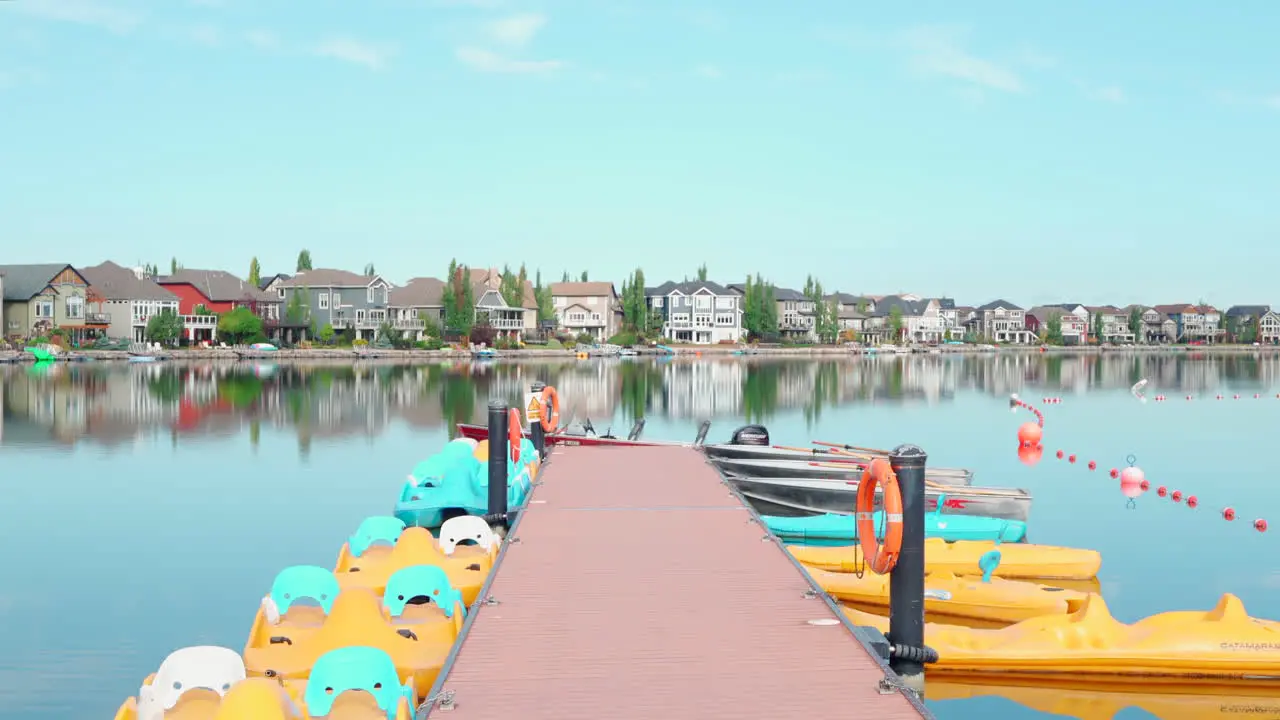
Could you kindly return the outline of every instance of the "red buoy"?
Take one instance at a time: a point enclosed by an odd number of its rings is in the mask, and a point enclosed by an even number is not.
[[[1109,472],[1110,477],[1114,479],[1119,478],[1120,474],[1119,470],[1113,467]]]
[[[1056,450],[1056,457],[1061,460],[1064,456],[1064,451],[1060,450]]]
[[[1039,424],[1028,422],[1020,426],[1017,434],[1020,446],[1035,446],[1040,444],[1043,435],[1043,431]]]
[[[1268,529],[1268,524],[1266,520],[1260,518],[1254,521],[1254,528],[1260,532],[1264,532]]]
[[[1092,471],[1097,469],[1097,465],[1096,461],[1095,461],[1090,460],[1088,464],[1088,469]]]
[[[1182,494],[1180,490],[1175,490],[1170,494],[1170,499],[1175,502],[1180,502],[1182,498]]]
[[[1162,485],[1158,487],[1156,492],[1159,497],[1165,497],[1168,492],[1166,487]]]
[[[1234,509],[1230,507],[1223,508],[1222,514],[1223,518],[1228,521],[1233,521],[1236,517],[1236,513]]]
[[[1198,500],[1196,496],[1191,495],[1186,498],[1186,503],[1187,507],[1191,508],[1195,508],[1198,504]]]
[[[1074,463],[1077,461],[1077,457],[1075,454],[1071,454],[1068,458],[1068,462],[1070,463]]]

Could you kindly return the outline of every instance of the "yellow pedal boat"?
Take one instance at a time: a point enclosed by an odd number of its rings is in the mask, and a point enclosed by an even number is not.
[[[1114,619],[1100,595],[1091,595],[1081,608],[1068,615],[1046,615],[994,630],[977,629],[927,623],[924,642],[939,653],[939,662],[929,667],[931,673],[999,673],[1002,679],[1043,677],[1088,679],[1091,683],[1124,683],[1142,677],[1177,678],[1181,683],[1214,684],[1230,683],[1233,687],[1260,686],[1275,690],[1280,677],[1280,624],[1250,618],[1238,597],[1226,593],[1212,610],[1164,612],[1127,625]],[[842,609],[853,623],[887,630],[888,619],[847,608]]]
[[[402,529],[391,545],[380,543],[367,545],[358,555],[352,550],[354,541],[350,540],[341,549],[334,571],[342,588],[363,587],[381,593],[392,574],[405,567],[421,565],[434,565],[445,571],[452,587],[460,591],[465,605],[470,606],[476,599],[488,576],[498,552],[499,542],[481,518],[466,516],[449,520],[440,528],[441,539],[437,540],[427,529],[400,525]],[[479,543],[465,544],[454,542],[453,531],[460,528],[473,540],[475,535],[481,535]],[[468,521],[450,526],[455,520]],[[474,528],[469,521],[478,521]]]
[[[983,697],[1001,697],[1047,715],[1075,718],[1079,720],[1114,720],[1127,708],[1140,709],[1154,717],[1169,720],[1208,720],[1245,717],[1260,718],[1280,718],[1280,689],[1256,695],[1246,695],[1247,690],[1230,685],[1201,686],[1170,682],[1142,681],[1099,688],[1092,683],[1035,681],[1037,685],[1005,684],[985,684],[948,676],[942,679],[928,679],[925,688],[926,699],[932,701],[965,700]]]
[[[1100,554],[1093,550],[1019,543],[999,544],[989,541],[958,541],[949,543],[939,538],[930,538],[925,541],[925,558],[927,572],[949,572],[956,575],[982,575],[978,562],[986,553],[995,550],[1001,553],[1000,563],[994,572],[994,576],[1010,579],[1085,580],[1096,578],[1102,561]],[[807,566],[835,572],[854,572],[866,564],[857,546],[788,546],[787,548],[798,561]]]
[[[1043,615],[1065,615],[1081,604],[1088,595],[1073,590],[1021,581],[993,578],[986,582],[974,577],[959,577],[943,571],[926,574],[925,610],[930,616],[960,618],[1008,624]],[[810,568],[809,573],[821,588],[836,599],[865,606],[887,607],[889,598],[889,576],[865,572],[861,578],[852,573],[836,573]]]

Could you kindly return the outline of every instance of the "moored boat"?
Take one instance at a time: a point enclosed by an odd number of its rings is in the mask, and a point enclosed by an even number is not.
[[[862,476],[863,468],[856,458],[815,460],[803,459],[714,459],[715,464],[726,473],[734,476],[758,478],[799,478],[841,481],[856,481]],[[966,486],[972,484],[974,474],[966,469],[928,467],[926,471],[926,479],[934,483],[951,486]]]
[[[752,502],[761,514],[788,516],[829,513],[853,515],[858,485],[858,480],[844,481],[803,478],[745,477],[727,475],[728,482]],[[931,485],[926,488],[926,510],[937,510],[941,498],[943,514],[977,515],[1027,522],[1030,513],[1032,498],[1029,492],[1023,489]],[[877,506],[882,495],[877,491]]]
[[[784,542],[798,545],[843,546],[859,540],[859,532],[855,517],[851,515],[824,514],[802,517],[773,516],[765,515],[760,518],[768,528]],[[1006,543],[1019,543],[1025,539],[1026,522],[970,515],[945,515],[936,510],[925,515],[925,537],[952,541],[996,541]],[[874,514],[874,525],[877,538],[884,538],[884,512],[880,511]]]

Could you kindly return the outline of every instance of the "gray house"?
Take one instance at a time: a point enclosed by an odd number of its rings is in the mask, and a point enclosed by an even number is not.
[[[327,324],[340,331],[351,327],[359,338],[374,340],[379,327],[388,320],[388,304],[391,285],[379,276],[367,276],[339,269],[316,269],[301,272],[287,280],[278,280],[275,284],[277,291],[283,293],[286,313],[295,293],[303,293],[303,301],[315,326],[322,327]]]
[[[106,261],[98,265],[82,268],[81,272],[101,300],[103,311],[110,323],[106,332],[109,337],[134,341],[144,341],[146,328],[151,317],[165,311],[179,314],[179,297],[147,276],[141,268],[128,269],[110,261]]]
[[[729,288],[710,281],[693,281],[680,283],[670,282],[645,289],[646,305],[663,317],[663,335],[671,341],[698,344],[734,343],[743,340],[741,296]]]

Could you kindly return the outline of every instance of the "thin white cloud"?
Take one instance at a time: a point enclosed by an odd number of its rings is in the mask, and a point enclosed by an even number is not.
[[[244,35],[245,41],[255,48],[262,50],[274,50],[279,48],[281,44],[280,38],[274,33],[268,30],[260,29],[256,29],[248,31]]]
[[[694,70],[695,75],[708,80],[717,80],[721,78],[723,74],[718,66],[711,64],[703,64],[696,67]]]
[[[1116,86],[1107,86],[1096,89],[1093,93],[1094,98],[1101,101],[1116,104],[1122,104],[1126,102],[1128,98],[1123,88]]]
[[[914,70],[924,75],[945,77],[986,88],[1013,93],[1024,91],[1023,81],[1013,70],[989,60],[973,55],[963,48],[964,33],[954,28],[923,26],[910,30],[902,36],[902,42],[910,54],[910,64]]]
[[[523,47],[533,40],[547,22],[544,15],[533,13],[512,15],[492,22],[486,26],[486,33],[492,40],[507,46],[517,48]]]
[[[141,15],[125,9],[89,0],[21,0],[17,2],[8,2],[0,3],[0,10],[7,10],[43,20],[76,24],[101,28],[119,34],[130,32],[142,22]]]
[[[522,60],[510,58],[485,49],[473,47],[460,47],[455,51],[456,59],[476,71],[490,73],[523,74],[537,74],[553,72],[565,67],[566,63],[559,60]]]
[[[389,62],[394,53],[393,49],[389,47],[367,43],[349,38],[336,38],[324,42],[317,46],[314,51],[317,55],[367,67],[376,70],[384,68]]]

